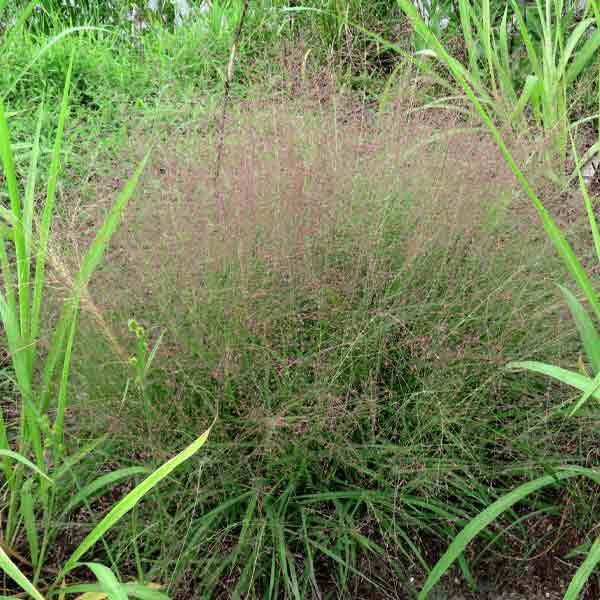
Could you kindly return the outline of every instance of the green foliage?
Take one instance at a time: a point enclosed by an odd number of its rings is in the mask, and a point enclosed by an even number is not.
[[[524,8],[515,0],[504,3],[494,3],[488,0],[479,3],[468,0],[459,0],[456,21],[459,35],[464,42],[466,68],[460,73],[495,122],[513,127],[522,135],[535,123],[536,130],[542,130],[551,144],[551,150],[545,150],[545,160],[550,176],[561,182],[568,155],[569,132],[571,128],[568,98],[571,89],[580,77],[589,69],[600,46],[600,13],[594,2],[587,2],[583,13],[577,17],[574,3],[566,5],[560,0],[545,3],[540,0]],[[443,32],[433,23],[428,24],[423,21],[425,29],[415,28],[418,41],[417,49],[426,55],[430,54],[445,63],[446,59],[431,42],[430,34],[442,39]],[[457,94],[463,94],[462,81],[458,80]],[[421,69],[429,66],[421,62]]]
[[[48,524],[55,506],[55,486],[52,478],[65,466],[64,432],[65,414],[68,404],[68,386],[72,352],[80,303],[92,275],[103,258],[107,245],[118,226],[124,209],[132,195],[147,159],[143,160],[114,203],[82,260],[79,270],[63,303],[46,353],[40,352],[42,309],[46,301],[46,263],[52,256],[50,249],[50,229],[53,216],[73,62],[72,57],[68,68],[44,201],[36,212],[35,200],[43,105],[40,110],[38,124],[31,151],[31,158],[25,194],[21,197],[4,103],[0,97],[0,155],[10,208],[3,207],[1,213],[3,219],[0,257],[4,290],[0,295],[0,316],[5,333],[20,398],[20,413],[16,444],[19,453],[11,450],[7,434],[10,427],[0,410],[0,458],[9,498],[3,508],[7,513],[0,536],[5,544],[12,545],[19,538],[21,529],[25,528],[33,570],[32,582],[25,576],[0,545],[0,568],[31,597],[43,599],[35,587],[45,562],[46,554],[56,532]],[[58,586],[86,552],[145,495],[174,469],[190,457],[207,441],[209,429],[186,449],[157,469],[114,506],[79,545],[65,564],[54,585]],[[119,599],[128,596],[109,569],[100,565],[90,564],[102,587]],[[142,375],[147,374],[155,350],[148,356],[142,355]],[[33,477],[25,479],[24,466],[33,471]],[[57,370],[61,373],[57,391],[54,382]],[[111,484],[115,478],[101,483]],[[26,457],[31,453],[34,463]],[[87,491],[96,491],[97,485]]]
[[[572,89],[593,72],[600,18],[595,2],[576,16],[573,2],[470,2],[433,1],[425,25],[407,0],[400,2],[415,26],[410,39],[398,4],[385,1],[252,2],[236,63],[237,88],[260,79],[294,80],[296,73],[262,66],[281,47],[302,49],[302,77],[308,59],[342,68],[342,82],[361,85],[375,73],[400,73],[393,51],[420,50],[419,66],[440,88],[466,95],[489,126],[578,287],[577,293],[561,288],[587,358],[578,371],[536,361],[512,362],[511,367],[548,375],[579,390],[570,408],[574,432],[551,431],[565,425],[545,407],[540,379],[503,379],[500,364],[526,354],[549,360],[570,350],[571,336],[559,340],[546,310],[555,292],[546,286],[550,261],[532,258],[504,221],[499,199],[455,234],[447,231],[444,209],[432,220],[412,211],[419,202],[440,208],[425,184],[413,198],[399,179],[389,190],[377,186],[395,167],[361,175],[349,191],[338,178],[316,203],[326,205],[339,195],[350,197],[338,226],[305,236],[313,245],[299,261],[291,244],[284,252],[288,272],[277,272],[263,251],[269,223],[234,257],[218,254],[219,269],[203,269],[201,283],[186,288],[176,274],[191,256],[204,266],[205,256],[179,232],[166,229],[182,250],[165,261],[167,298],[134,297],[121,313],[104,315],[118,328],[129,328],[131,378],[122,389],[127,356],[115,366],[102,352],[102,337],[80,308],[92,276],[106,275],[99,265],[142,172],[142,162],[108,214],[65,297],[52,291],[46,273],[53,264],[51,227],[59,209],[70,208],[72,182],[57,183],[65,154],[89,162],[89,145],[109,147],[117,157],[133,123],[155,130],[159,114],[170,129],[206,133],[201,116],[220,91],[242,2],[214,1],[209,12],[176,28],[170,2],[159,16],[142,13],[144,27],[126,18],[132,3],[83,1],[75,8],[55,0],[16,4],[0,1],[0,21],[14,25],[3,38],[0,59],[0,146],[7,193],[1,193],[3,295],[0,307],[19,397],[18,423],[0,417],[0,466],[4,481],[0,563],[5,573],[31,597],[81,593],[86,597],[165,599],[172,590],[197,597],[317,598],[326,595],[386,594],[397,580],[408,588],[415,567],[429,573],[430,549],[455,538],[420,592],[423,598],[454,561],[474,586],[475,565],[467,545],[478,536],[491,547],[502,547],[502,531],[515,528],[521,541],[528,534],[513,506],[527,502],[533,514],[555,516],[556,482],[597,475],[565,464],[561,451],[590,439],[582,414],[600,396],[599,303],[595,284],[510,153],[496,125],[509,125],[513,131],[542,130],[555,142],[546,162],[553,169],[569,155]],[[105,514],[76,540],[56,580],[43,570],[54,545],[69,525],[108,500]],[[75,404],[110,421],[116,432],[71,455],[65,431],[69,424],[84,438],[104,428],[94,421],[74,424],[67,417]],[[595,568],[600,553],[595,541],[566,594],[574,600]],[[217,406],[220,417],[198,470],[187,461],[206,441],[204,414]],[[600,240],[592,200],[582,185],[594,245],[600,259]],[[317,168],[292,170],[305,186],[328,175]],[[247,161],[259,154],[281,157],[277,144],[249,148]],[[2,547],[26,554],[34,569],[26,569]],[[428,58],[432,52],[453,77],[452,86]],[[446,51],[438,40],[458,40],[463,56]],[[197,218],[194,207],[206,189],[200,187],[190,204],[189,222]],[[272,178],[277,199],[292,183]],[[64,128],[68,112],[75,113],[78,133]],[[165,593],[147,582],[151,580],[171,583]],[[199,109],[191,117],[181,105],[193,101]],[[91,575],[97,582],[63,585]],[[245,170],[227,171],[227,183]],[[88,177],[102,178],[102,163]],[[147,323],[161,323],[156,337]],[[162,467],[135,466],[139,459]],[[361,210],[372,207],[380,221]],[[85,196],[83,210],[97,198]],[[298,274],[310,271],[310,285]],[[246,250],[256,259],[243,262]]]
[[[408,0],[397,0],[415,27],[429,43],[438,58],[445,64],[462,88],[496,141],[512,171],[533,204],[548,235],[564,264],[598,319],[600,315],[600,299],[586,271],[561,230],[547,210],[513,157],[478,93],[478,76],[474,62],[468,72],[458,61],[451,57],[420,17]],[[551,4],[547,1],[545,13],[537,2],[538,14],[542,23],[544,53],[540,62],[530,49],[531,41],[524,29],[524,22],[518,11],[517,15],[534,69],[542,77],[544,93],[540,103],[554,115],[561,113],[563,135],[567,135],[568,125],[564,108],[566,101],[566,82],[571,79],[566,69],[579,38],[593,20],[580,23],[564,46],[560,42],[561,24],[552,25]],[[503,510],[514,502],[528,495],[538,487],[552,482],[556,476],[528,483],[503,497],[471,521],[456,538],[431,573],[419,597],[424,598],[450,565],[463,551],[467,543]],[[569,371],[550,364],[527,361],[511,363],[508,368],[525,369],[545,374],[579,389],[583,394],[571,410],[571,416],[591,398],[596,396],[600,381],[600,375],[595,371],[593,377]],[[591,364],[598,364],[598,335],[594,323],[575,296],[565,289],[565,296]],[[591,200],[584,182],[578,157],[573,143],[576,166],[598,260],[600,260],[600,236]],[[595,544],[569,587],[566,598],[575,598],[600,558]],[[584,64],[587,53],[585,45],[582,51],[584,57],[574,62],[575,78]],[[589,43],[600,45],[599,32],[589,38]],[[596,482],[600,479],[595,471],[584,473]],[[554,3],[555,12],[560,16],[559,4]],[[557,72],[555,61],[558,55],[560,66]],[[556,93],[561,99],[557,105],[555,101]],[[557,54],[559,46],[563,54]],[[554,128],[558,121],[552,120]]]

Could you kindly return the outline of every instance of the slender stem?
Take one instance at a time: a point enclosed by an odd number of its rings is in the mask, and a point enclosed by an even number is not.
[[[249,5],[249,0],[244,0],[244,3],[238,26],[231,49],[224,88],[224,92],[222,114],[219,128],[217,153],[214,178],[214,185],[217,209],[222,222],[224,219],[224,201],[222,192],[218,188],[225,137],[225,125],[228,106],[230,98],[230,88],[233,77],[233,69],[236,51],[242,32],[245,19]]]

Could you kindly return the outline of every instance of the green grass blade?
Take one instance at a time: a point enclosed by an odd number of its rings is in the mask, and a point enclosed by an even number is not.
[[[4,88],[3,92],[0,96],[0,99],[6,99],[15,89],[19,82],[43,55],[50,50],[53,46],[57,44],[66,37],[74,33],[89,30],[108,31],[102,28],[90,26],[79,26],[69,28],[62,31],[49,41],[23,69],[18,74],[6,88]]]
[[[594,209],[592,203],[581,169],[581,165],[574,139],[572,135],[571,136],[572,150],[581,191],[583,197],[595,247],[597,259],[600,261],[600,234]]]
[[[319,598],[321,595],[315,571],[313,557],[309,539],[307,526],[306,513],[304,509],[301,509],[302,530],[305,555],[307,563],[308,576],[314,591]]]
[[[46,474],[37,466],[25,457],[18,453],[7,449],[0,449],[0,456],[13,459],[15,461],[20,463],[29,468],[45,479],[50,483],[53,483],[52,479]]]
[[[119,195],[83,260],[75,281],[76,292],[80,292],[88,283],[91,276],[103,257],[107,245],[117,228],[120,222],[122,214],[135,189],[149,157],[148,153],[141,162]]]
[[[469,59],[469,64],[471,75],[480,82],[481,78],[478,64],[476,46],[473,40],[473,35],[471,19],[472,11],[469,0],[459,0],[458,4],[461,27]]]
[[[254,548],[251,554],[245,562],[243,570],[231,595],[231,600],[241,600],[248,597],[249,592],[252,588],[253,581],[256,574],[257,562],[263,547],[263,540],[265,531],[267,524],[265,520],[262,520],[260,528],[258,532],[254,537],[255,541]]]
[[[25,264],[25,246],[22,225],[22,215],[20,198],[16,175],[16,170],[10,137],[8,124],[2,101],[0,99],[0,156],[7,185],[7,189],[10,203],[10,208],[13,214],[15,221],[14,225],[11,230],[15,246],[19,286],[21,286],[22,274]]]
[[[9,444],[4,416],[3,412],[0,406],[0,448],[5,449],[9,449]],[[2,469],[6,481],[10,481],[12,476],[12,472],[8,458],[5,457],[0,463],[0,468]]]
[[[170,600],[169,596],[157,590],[141,584],[129,583],[122,586],[128,595],[141,600]]]
[[[592,18],[581,21],[572,32],[562,53],[558,69],[559,77],[566,72],[567,66],[576,47],[582,37],[593,22]],[[572,66],[574,69],[570,81],[574,81],[594,52],[586,51],[586,46],[594,46],[595,38],[600,38],[599,31],[586,42],[584,47],[578,54]]]
[[[128,600],[127,594],[123,589],[121,584],[111,569],[99,563],[89,562],[83,563],[94,573],[103,591],[106,592],[110,600]]]
[[[517,23],[524,43],[526,48],[528,57],[534,72],[540,79],[543,79],[543,75],[542,70],[538,56],[535,50],[534,44],[529,32],[527,25],[516,0],[511,0],[513,11],[517,19]]]
[[[62,456],[62,447],[64,439],[64,419],[68,401],[68,385],[72,351],[74,342],[77,324],[78,311],[75,311],[71,321],[70,328],[63,360],[63,365],[61,379],[58,394],[56,410],[56,415],[53,428],[54,438],[55,462],[60,464]]]
[[[45,600],[39,592],[19,569],[11,560],[0,545],[0,567],[6,574],[9,577],[35,600]]]
[[[34,567],[38,565],[39,549],[39,543],[35,516],[34,505],[35,504],[32,487],[32,479],[28,479],[22,487],[21,494],[21,514],[23,518],[29,549],[31,561]]]
[[[156,589],[154,589],[148,586],[136,583],[121,584],[121,588],[129,597],[138,598],[141,600],[170,600],[170,597]],[[65,586],[60,588],[61,593],[68,594],[101,594],[103,591],[103,587],[97,584],[74,584],[76,585]],[[92,600],[95,596],[90,596],[88,600]]]
[[[88,500],[102,490],[111,486],[124,479],[131,478],[138,475],[147,475],[149,471],[147,467],[135,466],[117,470],[101,476],[82,488],[67,504],[63,510],[61,515],[65,516],[86,500]]]
[[[579,390],[585,392],[593,381],[590,377],[552,365],[535,361],[520,361],[507,364],[507,369],[511,369],[526,370],[554,378],[555,379]],[[593,397],[600,400],[600,393],[593,393]]]
[[[505,8],[499,31],[499,37],[498,48],[494,42],[494,51],[493,58],[495,62],[503,94],[514,104],[517,100],[517,95],[514,86],[510,61],[510,57],[508,41],[508,28],[507,24],[508,12],[508,4]]]
[[[483,44],[486,60],[488,67],[491,86],[493,93],[496,94],[497,89],[494,68],[494,61],[492,47],[492,30],[490,8],[490,0],[482,0],[481,6],[482,8],[482,22]]]
[[[38,110],[38,118],[33,143],[31,149],[31,154],[23,208],[23,224],[26,237],[27,247],[28,250],[27,255],[29,257],[31,253],[31,245],[32,228],[34,209],[35,189],[37,178],[37,169],[40,153],[40,143],[44,112],[44,105],[43,100]]]
[[[585,295],[596,314],[600,319],[600,301],[586,272],[562,232],[537,195],[526,177],[515,161],[498,129],[464,76],[464,69],[457,60],[451,57],[434,35],[429,30],[418,14],[415,8],[409,0],[398,0],[399,5],[412,22],[413,26],[423,33],[429,40],[438,56],[449,69],[462,87],[484,123],[487,127],[495,140],[512,172],[536,209],[546,231],[569,272]]]
[[[540,81],[536,75],[528,75],[518,100],[515,104],[512,112],[510,116],[510,119],[513,124],[517,122],[521,117],[526,107],[530,100],[534,95],[539,93]]]
[[[109,434],[104,434],[83,447],[81,450],[65,458],[65,459],[57,470],[52,474],[55,481],[58,481],[71,472],[74,466],[80,462],[101,444],[105,441]]]
[[[600,373],[598,373],[590,383],[586,389],[583,394],[573,407],[569,413],[569,416],[573,416],[587,401],[600,387]]]
[[[557,483],[557,481],[575,476],[582,473],[581,469],[574,467],[566,467],[557,472],[555,476],[544,476],[524,484],[497,500],[468,523],[464,528],[454,539],[445,553],[431,571],[419,595],[417,600],[425,600],[430,592],[444,574],[463,552],[469,543],[482,531],[486,528],[501,514],[515,504],[541,488]],[[599,474],[594,474],[596,480]]]
[[[60,166],[62,143],[65,123],[68,111],[69,92],[73,65],[74,55],[72,52],[65,81],[56,135],[52,155],[46,195],[38,236],[37,261],[36,259],[31,317],[31,338],[36,341],[38,334],[44,284],[47,247],[54,206],[57,183]],[[36,364],[36,347],[32,351],[32,363]]]
[[[8,125],[3,105],[0,100],[0,154],[7,186],[11,210],[16,221],[11,229],[15,247],[18,293],[19,311],[18,313],[15,304],[15,314],[19,323],[19,329],[24,340],[28,339],[27,333],[29,322],[29,308],[28,304],[29,290],[29,265],[27,260],[26,245],[22,220],[22,209],[16,175],[16,171]],[[28,375],[29,382],[27,388],[31,385],[31,374]]]
[[[19,17],[15,24],[14,29],[17,31],[21,29],[25,24],[25,23],[30,16],[36,6],[39,4],[40,0],[31,0],[26,6],[19,14]]]
[[[600,48],[600,30],[596,30],[592,35],[585,43],[583,47],[578,51],[576,56],[566,72],[565,79],[566,85],[570,86],[581,73],[585,67],[597,54],[598,48]]]
[[[585,584],[592,574],[597,565],[600,560],[600,536],[597,537],[589,551],[584,561],[580,566],[573,577],[564,596],[564,600],[578,600]]]
[[[154,360],[157,352],[163,339],[165,332],[163,331],[159,336],[152,349],[148,356],[147,360],[145,362],[143,375],[144,379],[148,376],[150,370]]]
[[[600,336],[591,318],[583,306],[571,292],[566,288],[559,286],[564,296],[579,333],[584,349],[592,367],[593,373],[596,374],[600,372]]]
[[[591,4],[593,11],[594,17],[596,21],[596,26],[600,31],[600,7],[598,3],[592,2],[589,3]]]
[[[110,511],[94,528],[86,537],[73,553],[64,566],[58,578],[59,583],[67,572],[73,569],[81,557],[112,527],[126,514],[153,488],[176,468],[192,456],[206,443],[212,427],[212,424],[203,434],[181,452],[157,469],[113,507]]]
[[[252,527],[254,523],[254,517],[259,495],[255,492],[251,497],[245,512],[242,522],[242,526],[236,546],[231,553],[232,559],[232,563],[236,561],[241,554],[244,553],[248,543],[248,538]]]
[[[27,379],[27,373],[20,370],[19,366],[22,362],[22,353],[23,343],[20,330],[17,311],[17,304],[12,274],[6,248],[5,234],[5,228],[0,228],[0,266],[2,273],[4,286],[4,295],[0,291],[0,316],[5,330],[5,334],[19,386]]]
[[[32,243],[32,232],[34,209],[35,189],[37,177],[37,168],[40,152],[40,140],[44,111],[43,102],[40,106],[37,124],[31,152],[31,157],[23,204],[23,215],[24,255],[25,268],[23,274],[23,282],[19,289],[21,329],[21,335],[29,346],[28,352],[30,364],[28,369],[33,370],[33,350],[32,341],[30,337],[31,323],[30,290]]]
[[[23,413],[23,418],[20,425],[22,432],[27,424],[28,436],[20,436],[19,442],[21,451],[30,441],[33,446],[39,467],[43,466],[43,452],[38,423],[39,415],[32,401],[31,386],[31,372],[29,368],[28,354],[25,350],[25,345],[21,337],[14,290],[14,285],[5,245],[5,229],[0,226],[0,266],[3,276],[6,299],[0,292],[0,318],[4,326],[12,363],[20,393],[22,397]]]
[[[473,592],[477,592],[477,582],[475,578],[471,572],[471,570],[464,554],[465,553],[460,553],[457,559],[460,568],[464,578],[469,588]]]
[[[42,377],[41,400],[41,409],[43,413],[48,409],[50,385],[52,377],[62,350],[67,330],[76,311],[82,293],[95,269],[102,259],[107,245],[119,225],[122,214],[136,187],[139,179],[149,157],[148,153],[140,164],[119,195],[102,226],[98,232],[83,260],[79,271],[75,279],[74,288],[63,306],[53,337],[45,364]]]

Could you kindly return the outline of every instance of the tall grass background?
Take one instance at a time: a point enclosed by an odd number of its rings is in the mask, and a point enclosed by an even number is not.
[[[593,390],[574,391],[541,377],[506,371],[507,363],[550,365],[589,379],[595,345],[572,324],[559,287],[571,282],[527,197],[533,188],[569,240],[593,278],[594,248],[586,237],[595,199],[572,186],[597,143],[597,66],[593,60],[598,12],[589,2],[581,15],[568,15],[569,3],[541,2],[522,17],[529,30],[509,21],[518,5],[460,1],[457,10],[438,2],[422,25],[408,3],[325,2],[291,6],[268,2],[252,4],[233,76],[234,109],[228,121],[217,191],[214,182],[215,119],[241,3],[214,2],[209,14],[177,28],[157,20],[140,32],[119,14],[116,23],[90,9],[67,19],[56,10],[36,11],[2,38],[0,89],[6,107],[2,139],[4,177],[8,183],[5,276],[17,268],[21,280],[40,258],[44,261],[42,325],[37,336],[18,324],[26,344],[13,337],[3,369],[5,429],[1,543],[5,571],[24,589],[50,595],[66,580],[73,594],[97,593],[112,597],[238,598],[423,597],[454,558],[459,585],[500,587],[527,563],[528,576],[513,579],[523,595],[550,581],[560,594],[579,565],[591,566],[590,522],[597,518],[597,488],[572,474],[595,476],[597,420]],[[55,357],[64,366],[37,391],[42,364],[32,360],[27,372],[46,416],[37,455],[29,437],[38,421],[32,409],[25,430],[18,423],[29,394],[18,375],[19,359],[33,349],[41,362]],[[19,261],[14,240],[22,223],[19,210],[31,216],[30,263]],[[52,341],[52,330],[75,289],[77,301],[59,346]],[[483,109],[507,146],[499,150],[468,103],[474,97]],[[90,241],[108,217],[111,235],[103,237],[104,262],[89,258]],[[6,298],[15,289],[14,315],[26,315],[27,286],[4,282]],[[36,212],[40,209],[48,241],[40,253]],[[514,59],[540,63],[532,81]],[[127,199],[115,214],[112,200],[125,185]],[[469,35],[482,41],[476,53],[464,49]],[[581,575],[570,588],[571,598],[584,587]],[[155,148],[143,171],[135,170],[151,147]],[[33,460],[33,479],[26,480],[25,460]],[[223,213],[215,205],[216,192],[225,200]],[[576,418],[567,413],[580,401]],[[517,38],[532,42],[519,50]]]

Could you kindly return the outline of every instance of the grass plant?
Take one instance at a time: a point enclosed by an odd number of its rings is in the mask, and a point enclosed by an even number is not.
[[[50,230],[55,202],[73,61],[72,56],[66,78],[44,203],[36,209],[36,189],[41,130],[44,107],[40,107],[38,123],[31,149],[31,159],[24,195],[20,192],[4,104],[0,98],[0,153],[10,206],[2,208],[2,243],[0,247],[0,260],[2,267],[2,293],[0,297],[0,315],[12,364],[19,401],[18,427],[14,430],[0,412],[1,467],[7,492],[5,516],[0,535],[0,568],[32,598],[43,598],[37,588],[49,547],[55,541],[51,521],[55,505],[55,490],[73,467],[73,458],[65,455],[64,426],[68,402],[68,383],[81,301],[94,270],[101,261],[107,245],[113,235],[147,161],[145,157],[116,200],[85,255],[71,289],[63,302],[48,348],[40,350],[42,308],[45,303],[46,266],[49,259]],[[70,556],[47,591],[49,595],[62,585],[67,574],[77,566],[81,557],[150,490],[180,464],[195,453],[207,440],[208,430],[183,451],[152,473],[114,507],[92,530]],[[28,579],[11,559],[8,553],[25,530],[32,570],[32,578]],[[108,568],[89,562],[89,567],[99,579],[101,590],[109,586],[119,598],[127,595]],[[145,353],[138,355],[140,386],[151,364],[152,356]],[[112,472],[112,482],[127,474]],[[156,598],[163,594],[152,592]]]
[[[574,2],[460,2],[400,3],[346,1],[286,3],[276,0],[251,3],[237,53],[218,190],[214,189],[215,116],[242,3],[222,0],[180,26],[156,18],[141,28],[121,16],[126,4],[81,2],[82,10],[50,2],[15,5],[0,1],[0,23],[7,25],[0,52],[0,199],[2,280],[0,305],[6,361],[0,353],[0,563],[5,575],[1,595],[68,599],[329,598],[429,596],[453,565],[471,591],[515,580],[515,591],[526,597],[537,577],[570,600],[593,588],[600,543],[591,539],[589,523],[598,518],[597,430],[599,305],[593,273],[600,249],[593,188],[584,186],[584,166],[597,150],[597,84],[598,7],[589,1],[579,13]],[[538,165],[531,157],[540,149],[563,189],[537,191]],[[571,162],[580,191],[567,187],[564,165]],[[494,138],[483,137],[472,108]],[[575,327],[559,312],[566,303]]]
[[[410,2],[406,0],[399,0],[400,5],[421,35],[429,41],[436,55],[448,68],[458,82],[497,143],[513,173],[537,211],[546,232],[568,271],[577,285],[579,292],[589,304],[596,318],[600,318],[600,303],[592,281],[561,230],[544,205],[516,161],[473,85],[471,74],[457,61],[451,57],[420,17]],[[554,378],[581,391],[582,395],[572,408],[569,414],[574,415],[597,391],[600,379],[596,374],[597,353],[600,347],[598,335],[594,322],[578,299],[568,289],[562,289],[592,368],[593,376],[588,375],[586,368],[582,365],[582,373],[571,372],[551,364],[535,362],[510,362],[509,367],[537,372]],[[561,479],[560,473],[526,484],[501,498],[470,522],[456,538],[430,574],[420,594],[420,598],[426,598],[428,593],[453,561],[463,552],[469,541],[504,510],[536,490],[539,486],[557,483]],[[579,597],[580,593],[599,560],[598,543],[595,543],[572,580],[564,599],[573,600]],[[593,207],[582,175],[578,157],[573,143],[576,165],[597,257],[600,261],[600,237]],[[549,41],[551,32],[550,2],[546,2],[545,49],[550,53],[552,48]],[[583,475],[598,483],[597,471],[576,469],[572,471],[567,468],[562,476]],[[566,81],[562,81],[558,95],[566,99]],[[590,25],[584,20],[580,26],[582,31]],[[551,81],[549,85],[556,95],[557,89]],[[568,132],[568,125],[565,121],[562,129]],[[566,47],[576,46],[576,39]],[[561,14],[561,6],[556,6],[557,12]],[[568,62],[569,54],[565,55],[564,63]],[[539,2],[540,17],[544,16]]]

